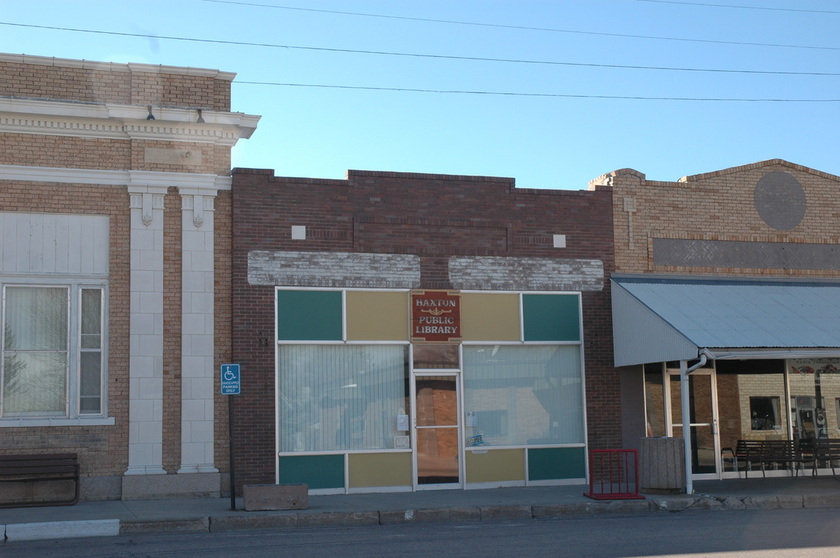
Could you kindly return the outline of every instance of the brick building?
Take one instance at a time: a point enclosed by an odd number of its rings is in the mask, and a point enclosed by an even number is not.
[[[612,361],[608,278],[613,269],[611,190],[600,187],[578,192],[515,189],[512,179],[500,178],[350,171],[345,180],[279,178],[270,170],[233,169],[233,244],[232,248],[233,360],[242,366],[242,393],[235,398],[236,483],[305,483],[321,493],[584,482],[587,447],[617,447],[621,439],[619,382]]]
[[[0,451],[21,453],[78,452],[83,474],[82,499],[140,498],[166,494],[219,494],[226,456],[225,408],[214,379],[218,364],[230,355],[230,153],[232,145],[254,132],[258,117],[230,112],[230,85],[234,75],[214,70],[68,60],[0,54],[0,312],[3,359],[0,368]]]
[[[612,288],[616,365],[621,367],[625,445],[634,447],[642,436],[682,436],[683,416],[689,413],[692,427],[687,457],[696,478],[717,478],[736,475],[731,449],[741,440],[840,438],[840,230],[840,177],[780,160],[771,160],[684,178],[677,182],[650,181],[640,172],[626,168],[600,177],[592,183],[612,187],[616,262]]]

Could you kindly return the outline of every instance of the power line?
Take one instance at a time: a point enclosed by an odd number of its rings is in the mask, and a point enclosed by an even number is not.
[[[475,22],[390,15],[308,8],[274,5],[236,0],[201,0],[206,2],[265,8],[345,15],[364,17],[459,25],[508,29],[584,35],[652,40],[747,46],[819,50],[840,50],[840,47],[832,47],[770,43],[728,41],[720,40],[644,35],[586,31],[564,29]]]
[[[337,53],[419,58],[464,61],[578,67],[659,71],[714,73],[761,75],[810,76],[833,77],[840,76],[839,72],[820,72],[724,69],[608,64],[586,63],[520,59],[513,59],[400,52],[304,46],[212,39],[208,39],[96,30],[5,22],[0,22],[1,25],[58,31],[106,35],[136,38],[152,38],[160,40],[167,40],[213,44],[296,50],[316,51]]]
[[[688,5],[702,7],[738,9],[768,11],[796,12],[805,13],[830,14],[840,14],[840,11],[828,10],[805,9],[799,8],[784,8],[764,6],[749,6],[694,2],[671,0],[635,0],[641,2],[669,4]]]
[[[761,103],[839,103],[840,99],[794,99],[772,98],[727,98],[705,97],[663,97],[575,94],[534,93],[472,90],[453,90],[383,87],[354,86],[342,85],[290,83],[246,81],[235,81],[233,85],[251,85],[285,87],[335,89],[373,91],[445,94],[460,95],[473,95],[523,97],[592,99],[619,100],[672,101],[711,102]]]

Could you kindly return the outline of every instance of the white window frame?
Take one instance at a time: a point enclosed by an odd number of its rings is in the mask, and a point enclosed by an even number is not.
[[[0,428],[11,427],[67,426],[86,425],[115,425],[114,417],[108,417],[108,346],[109,342],[108,305],[108,284],[100,278],[80,277],[28,277],[24,279],[20,277],[0,277]],[[6,314],[5,307],[7,287],[32,288],[45,288],[50,287],[67,289],[68,297],[68,362],[65,416],[5,416],[3,409],[3,377]],[[82,289],[95,289],[101,292],[101,357],[100,390],[101,396],[99,413],[81,413],[80,393],[81,389],[81,355],[82,351],[81,330]]]

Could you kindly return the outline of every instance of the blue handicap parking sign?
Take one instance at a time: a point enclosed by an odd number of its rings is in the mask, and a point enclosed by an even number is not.
[[[221,379],[221,395],[235,395],[240,394],[240,364],[223,364],[220,369]]]

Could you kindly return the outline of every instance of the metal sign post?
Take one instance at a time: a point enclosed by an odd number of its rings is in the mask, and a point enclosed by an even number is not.
[[[235,476],[234,453],[234,438],[233,434],[234,416],[234,405],[232,396],[240,394],[241,388],[240,364],[223,364],[220,368],[220,389],[222,395],[228,395],[229,435],[229,450],[230,490],[231,510],[236,511],[235,494]]]

